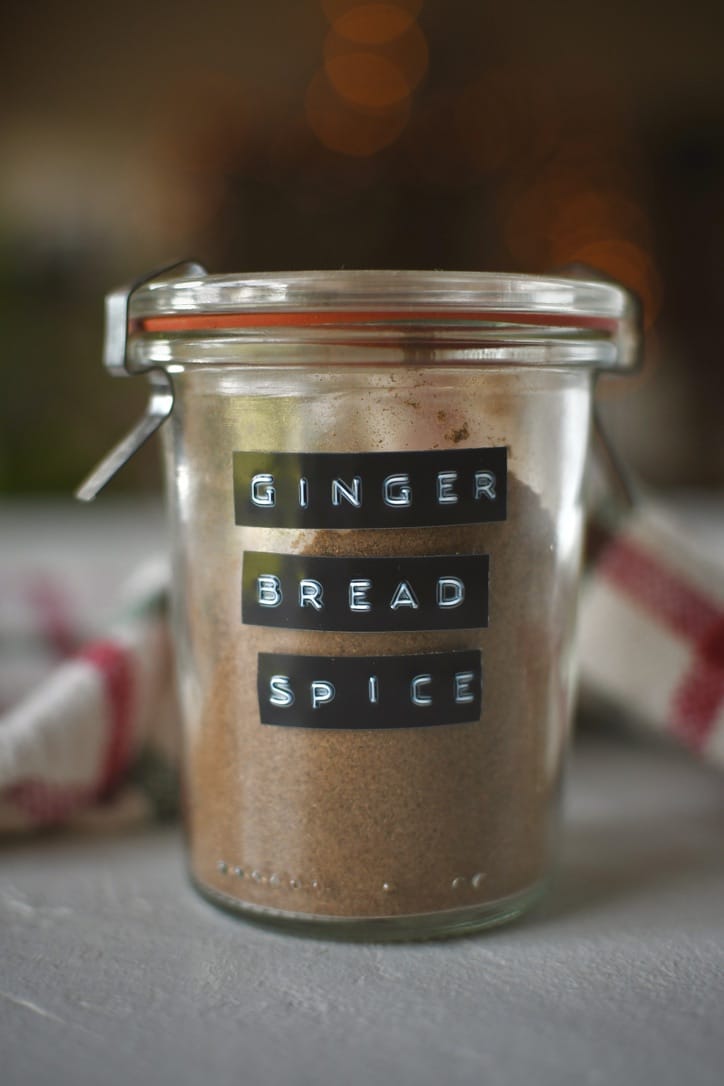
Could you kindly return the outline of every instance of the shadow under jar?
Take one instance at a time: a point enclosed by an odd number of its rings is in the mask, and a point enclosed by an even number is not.
[[[632,301],[614,284],[514,275],[352,271],[154,280],[131,296],[129,353],[136,371],[161,366],[174,385],[174,409],[163,430],[174,557],[172,607],[183,720],[185,814],[192,879],[206,896],[227,907],[312,934],[377,939],[429,937],[479,929],[517,916],[538,897],[549,873],[571,710],[575,611],[582,538],[582,485],[596,372],[630,367],[637,349]]]

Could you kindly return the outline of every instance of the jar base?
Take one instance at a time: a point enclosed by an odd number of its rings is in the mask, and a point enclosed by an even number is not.
[[[211,903],[257,924],[291,934],[320,939],[354,942],[393,942],[414,941],[462,936],[507,923],[519,917],[539,901],[547,886],[547,880],[543,880],[517,893],[485,904],[430,913],[393,916],[343,917],[333,915],[300,913],[247,904],[206,885],[192,876],[191,880],[196,889]]]

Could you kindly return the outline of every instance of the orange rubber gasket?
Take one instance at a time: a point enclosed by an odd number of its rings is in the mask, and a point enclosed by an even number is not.
[[[164,315],[137,319],[131,322],[131,330],[139,332],[175,332],[218,329],[325,326],[419,321],[425,324],[435,321],[449,321],[544,325],[590,329],[612,332],[616,330],[618,323],[616,319],[586,315],[516,312],[420,309],[416,310],[367,310],[343,311],[325,310],[286,312],[262,311],[250,313],[233,313],[178,315]]]

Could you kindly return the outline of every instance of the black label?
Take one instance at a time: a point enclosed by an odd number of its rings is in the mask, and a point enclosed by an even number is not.
[[[401,631],[476,628],[488,626],[488,555],[472,555],[408,557],[328,557],[247,551],[244,555],[242,581],[242,620],[245,624],[326,631]]]
[[[345,529],[400,528],[502,521],[506,518],[507,448],[493,448],[371,453],[309,453],[235,452],[233,456],[235,521],[240,525],[286,528]]]
[[[479,720],[481,711],[482,669],[480,650],[412,655],[357,657],[325,657],[262,653],[258,657],[258,693],[261,724],[335,730],[390,729],[461,724]]]

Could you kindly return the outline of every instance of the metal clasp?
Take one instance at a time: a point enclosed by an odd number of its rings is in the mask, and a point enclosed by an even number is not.
[[[637,503],[637,493],[636,488],[603,423],[598,405],[594,403],[593,412],[593,441],[596,456],[607,483],[609,492],[622,511],[629,512],[635,508]]]
[[[151,394],[144,415],[125,437],[111,450],[77,489],[75,495],[81,501],[91,501],[171,414],[174,403],[174,391],[170,376],[163,367],[132,368],[128,355],[128,331],[130,304],[134,292],[149,282],[159,279],[195,278],[208,274],[203,266],[193,261],[183,261],[158,269],[107,295],[105,301],[105,325],[103,355],[104,365],[113,376],[133,376],[140,373],[148,375],[151,385]]]

